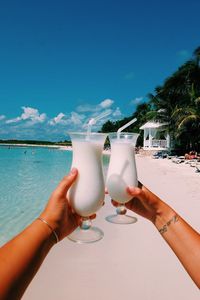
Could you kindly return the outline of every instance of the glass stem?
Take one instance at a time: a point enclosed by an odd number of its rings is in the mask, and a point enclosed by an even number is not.
[[[83,230],[89,230],[91,228],[92,224],[92,223],[89,217],[84,217],[83,219],[82,217],[80,228]]]
[[[124,204],[119,204],[119,205],[116,209],[117,216],[118,215],[125,215],[127,211],[127,210]]]

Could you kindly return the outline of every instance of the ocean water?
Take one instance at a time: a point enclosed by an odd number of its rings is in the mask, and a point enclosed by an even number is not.
[[[0,146],[0,245],[1,245],[17,234],[37,217],[44,207],[50,195],[64,175],[68,173],[70,169],[72,157],[72,152],[59,150],[50,148],[22,147],[12,147],[9,149],[8,147]],[[108,158],[104,156],[104,165],[108,164]]]

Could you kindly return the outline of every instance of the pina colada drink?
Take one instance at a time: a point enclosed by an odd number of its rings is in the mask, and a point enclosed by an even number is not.
[[[99,142],[90,141],[82,140],[74,140],[73,143],[73,156],[72,167],[78,168],[78,177],[76,181],[70,189],[69,193],[69,197],[70,203],[72,207],[77,214],[83,217],[87,217],[93,214],[102,206],[104,199],[104,180],[101,162],[102,151],[103,149],[103,144]]]
[[[131,200],[132,197],[127,191],[128,186],[138,186],[137,174],[134,149],[138,134],[121,132],[119,133],[113,133],[109,134],[109,137],[111,145],[111,153],[109,166],[107,175],[106,186],[109,194],[112,199],[119,203],[119,205],[116,210],[117,214],[115,215],[106,216],[106,220],[113,223],[122,224],[129,224],[134,223],[138,220],[134,217],[125,215],[126,213],[125,203]]]
[[[125,203],[131,200],[131,195],[127,193],[127,186],[136,186],[138,185],[136,168],[133,143],[128,142],[116,140],[112,142],[112,152],[108,172],[106,185],[111,198],[120,203]]]
[[[68,238],[73,241],[80,243],[91,243],[100,240],[103,236],[103,232],[99,228],[91,226],[91,221],[89,217],[95,213],[100,209],[103,203],[105,195],[105,188],[101,157],[102,157],[103,146],[107,135],[99,133],[69,133],[72,141],[73,153],[72,167],[78,168],[78,176],[76,180],[69,190],[68,194],[68,198],[73,209],[78,215],[82,217],[82,221],[80,227],[73,232]]]

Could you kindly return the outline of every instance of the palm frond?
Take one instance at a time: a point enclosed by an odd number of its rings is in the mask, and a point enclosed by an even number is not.
[[[200,97],[197,97],[195,100],[195,104],[198,104],[196,105],[200,104]]]
[[[200,117],[196,115],[190,115],[186,117],[179,123],[178,128],[179,129],[180,129],[185,125],[188,123],[193,122],[191,121],[196,121],[200,120]]]

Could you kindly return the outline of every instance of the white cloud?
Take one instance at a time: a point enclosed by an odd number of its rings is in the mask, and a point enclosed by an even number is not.
[[[6,124],[16,123],[20,121],[21,121],[21,117],[15,117],[17,118],[10,119],[6,121]]]
[[[109,108],[110,106],[114,104],[114,100],[108,99],[106,99],[102,101],[99,104],[95,105],[87,104],[79,105],[76,109],[76,111],[81,113],[85,112],[89,112],[93,113],[101,111],[101,110]]]
[[[77,112],[72,111],[69,115],[66,115],[63,113],[62,112],[60,113],[55,117],[48,122],[49,124],[53,126],[60,125],[67,125],[71,127],[71,126],[75,125],[76,127],[79,126],[81,127],[83,124],[83,120],[85,119],[85,115],[77,113]]]
[[[55,122],[58,123],[62,121],[62,120],[65,115],[66,114],[63,114],[62,112],[58,114],[57,117],[54,118]]]
[[[71,112],[71,115],[70,122],[72,122],[72,124],[76,125],[80,125],[84,124],[81,122],[84,120],[85,116],[77,113],[75,112]]]
[[[22,113],[20,117],[17,117],[6,121],[7,124],[16,123],[25,120],[30,120],[33,122],[30,124],[40,123],[44,122],[46,119],[46,114],[44,113],[40,114],[38,110],[38,109],[33,108],[29,107],[25,107],[23,106],[22,108],[24,112]]]
[[[33,121],[44,122],[46,118],[46,114],[45,113],[39,114],[39,113],[38,109],[36,109],[29,107],[22,107],[22,108],[24,111],[24,113],[22,113],[21,118],[23,120],[31,119]]]
[[[66,124],[66,120],[64,120],[65,114],[63,114],[62,112],[60,113],[55,117],[48,122],[50,125],[62,124]]]
[[[5,115],[0,115],[0,121],[4,120],[6,117]]]
[[[144,98],[142,97],[137,97],[133,99],[130,101],[131,106],[132,105],[136,105],[142,102]]]
[[[38,109],[26,106],[23,106],[21,115],[17,116],[14,118],[10,118],[0,115],[0,132],[2,137],[7,138],[17,138],[22,139],[26,138],[35,139],[33,138],[40,139],[61,140],[66,138],[67,132],[72,131],[81,131],[85,130],[90,119],[97,119],[96,123],[92,127],[92,131],[96,131],[100,130],[102,125],[109,119],[114,121],[122,117],[122,114],[119,107],[114,106],[114,101],[107,98],[100,102],[95,105],[85,104],[83,106],[79,106],[75,111],[61,112],[56,115],[53,118],[49,119],[45,113],[40,113]],[[101,116],[100,120],[96,117]]]
[[[97,106],[88,104],[82,104],[84,105],[80,105],[75,109],[79,112],[95,112],[97,110]]]
[[[121,117],[122,115],[121,111],[119,107],[117,107],[113,113],[113,115],[112,113],[113,117],[117,118],[115,117]]]
[[[106,99],[102,101],[99,105],[101,108],[105,109],[110,107],[114,102],[114,101],[110,99]]]

